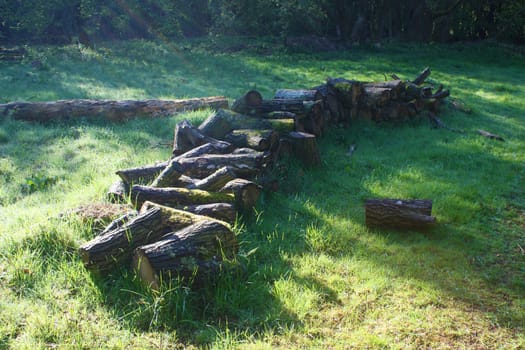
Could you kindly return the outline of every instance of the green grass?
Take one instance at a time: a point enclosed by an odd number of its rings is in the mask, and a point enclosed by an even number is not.
[[[119,168],[166,159],[171,149],[159,145],[171,140],[175,123],[185,117],[197,123],[208,115],[206,111],[153,120],[134,120],[124,124],[79,121],[42,125],[4,119],[0,124],[0,348],[175,348],[180,346],[223,348],[466,348],[524,348],[525,340],[525,198],[525,65],[522,57],[512,55],[488,44],[440,46],[428,45],[391,45],[380,49],[364,48],[324,54],[290,53],[274,46],[226,54],[220,53],[226,42],[157,43],[141,41],[101,45],[94,50],[69,47],[29,47],[30,57],[20,63],[0,63],[0,103],[15,100],[49,100],[71,98],[178,98],[222,94],[233,99],[252,87],[260,90],[267,99],[277,88],[302,88],[320,84],[328,76],[380,81],[392,73],[410,79],[426,66],[433,68],[431,79],[451,89],[452,95],[474,110],[470,116],[446,107],[440,116],[447,125],[467,131],[464,135],[430,127],[426,120],[399,125],[355,121],[349,129],[332,129],[320,142],[324,168],[305,172],[292,161],[278,170],[282,191],[263,194],[256,211],[237,227],[242,248],[237,263],[212,286],[195,290],[173,281],[157,293],[146,289],[125,267],[104,278],[87,273],[75,252],[77,247],[94,235],[92,226],[75,218],[61,219],[57,215],[83,204],[103,201],[105,192]],[[429,233],[370,230],[364,226],[363,200],[371,197],[432,198],[439,226]],[[502,135],[506,142],[485,139],[475,133],[478,128]],[[357,151],[350,158],[345,153],[351,143],[357,142]],[[36,59],[43,65],[30,65]]]

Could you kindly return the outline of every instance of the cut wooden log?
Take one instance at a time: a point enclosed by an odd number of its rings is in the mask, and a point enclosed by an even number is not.
[[[232,224],[235,222],[237,215],[237,211],[234,205],[230,203],[209,203],[211,204],[194,205],[178,207],[178,209],[190,212],[196,214],[210,217],[215,219],[224,221]]]
[[[16,119],[39,122],[45,122],[77,118],[84,118],[88,119],[101,118],[111,121],[122,121],[138,117],[143,117],[152,118],[162,116],[168,116],[181,112],[206,108],[227,108],[228,104],[227,99],[223,97],[207,97],[203,98],[197,98],[177,100],[124,100],[120,101],[104,100],[61,100],[50,102],[13,102],[5,104],[0,104],[0,114],[9,115],[14,119]]]
[[[261,192],[261,187],[254,183],[250,181],[243,179],[234,179],[226,184],[221,190],[221,192],[232,192],[235,196],[235,205],[238,211],[245,212],[251,210],[256,204]]]
[[[267,119],[294,119],[294,121],[297,117],[298,116],[294,113],[285,111],[274,111],[266,114],[262,114],[261,117]]]
[[[305,101],[313,101],[322,100],[323,98],[322,93],[317,90],[309,90],[299,89],[295,90],[291,89],[280,89],[275,92],[274,99],[294,100]]]
[[[80,246],[79,253],[83,262],[85,267],[91,270],[96,270],[100,272],[108,272],[123,265],[128,265],[131,260],[133,250],[139,246],[151,243],[158,240],[167,233],[175,231],[204,220],[209,220],[208,217],[202,216],[179,210],[172,209],[151,203],[145,203],[146,209],[141,211],[139,215],[121,226],[113,230],[98,236]]]
[[[134,210],[123,215],[114,220],[105,227],[98,235],[102,235],[114,230],[119,229],[138,215],[138,212]]]
[[[179,182],[178,180],[182,174],[184,170],[180,164],[174,159],[170,161],[167,165],[151,184],[152,187],[165,187],[176,186]]]
[[[363,92],[363,87],[361,82],[339,78],[334,79],[328,79],[327,84],[335,93],[338,99],[342,104],[345,108],[351,108],[356,105],[357,105]]]
[[[365,201],[365,206],[366,226],[374,228],[386,228],[423,230],[431,228],[436,224],[436,218],[431,215],[432,207],[432,200],[410,200],[388,199],[369,199]]]
[[[424,83],[426,79],[430,76],[431,72],[431,68],[427,67],[411,82],[416,85],[420,85]]]
[[[199,130],[204,134],[217,139],[224,139],[225,135],[236,129],[272,129],[281,132],[288,132],[294,130],[295,121],[292,119],[277,119],[273,120],[251,117],[228,110],[221,109],[210,115],[199,127]]]
[[[250,178],[258,174],[267,160],[263,152],[249,152],[251,153],[216,155],[207,155],[199,157],[181,159],[179,162],[184,169],[184,175],[185,175],[195,178],[204,178],[210,175],[219,169],[226,166],[230,166],[237,176],[244,178]]]
[[[120,170],[115,173],[127,184],[140,183],[144,184],[149,183],[155,179],[170,162],[161,162],[154,164],[141,167],[131,168]]]
[[[203,144],[210,143],[217,148],[222,149],[228,149],[231,145],[228,144],[206,135],[202,133],[199,129],[195,127],[187,120],[184,120],[177,124],[174,134],[174,138],[173,155],[179,155],[192,149]]]
[[[232,105],[231,109],[237,113],[246,114],[256,114],[258,108],[262,102],[263,99],[261,94],[255,90],[249,91],[243,96],[235,101]]]
[[[251,148],[257,151],[264,151],[268,150],[274,146],[279,139],[279,134],[273,130],[240,129],[236,129],[238,130],[234,130],[225,136],[225,140],[229,142],[235,146],[235,147],[242,148],[246,147]]]
[[[117,180],[110,186],[107,193],[107,197],[110,202],[116,203],[125,202],[129,194],[129,184],[125,182],[122,180]]]
[[[309,168],[319,166],[321,165],[321,161],[320,154],[318,149],[315,135],[310,134],[301,132],[292,132],[287,136],[290,141],[293,154],[302,162],[304,166]]]
[[[226,166],[219,169],[212,174],[202,180],[198,180],[185,188],[192,189],[197,189],[214,192],[219,190],[223,188],[226,184],[237,177],[232,167],[230,166]]]
[[[207,154],[225,154],[230,152],[235,148],[230,143],[223,141],[216,142],[206,143],[200,146],[194,148],[186,152],[176,156],[171,159],[178,161],[185,158],[192,158],[201,156]]]
[[[146,284],[155,289],[159,289],[162,276],[167,278],[178,277],[200,280],[211,277],[220,271],[222,261],[226,259],[233,259],[238,250],[239,245],[234,233],[227,224],[216,220],[205,220],[197,223],[175,232],[170,233],[157,242],[139,247],[135,251],[133,262],[134,267],[140,277]]]
[[[139,209],[146,201],[149,201],[171,207],[176,207],[182,205],[194,205],[201,204],[218,203],[222,202],[227,203],[234,203],[235,197],[227,193],[221,193],[198,190],[197,189],[193,190],[182,188],[171,187],[161,188],[139,185],[134,185],[131,189],[130,195],[132,203]]]
[[[371,107],[380,107],[386,105],[391,99],[391,89],[371,86],[364,86],[364,93],[362,97],[362,100],[365,105]]]
[[[503,137],[499,135],[491,133],[487,131],[483,130],[477,130],[478,134],[479,134],[484,137],[491,139],[493,139],[501,141],[505,141]]]

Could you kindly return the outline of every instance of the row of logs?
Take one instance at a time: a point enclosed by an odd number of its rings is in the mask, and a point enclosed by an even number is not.
[[[95,238],[79,248],[85,267],[106,273],[118,266],[132,264],[141,278],[155,289],[161,280],[170,276],[195,277],[212,276],[221,269],[222,262],[235,256],[238,248],[237,239],[230,226],[236,219],[238,214],[250,211],[256,204],[262,188],[257,182],[283,154],[293,154],[307,167],[320,166],[321,160],[316,140],[330,124],[343,123],[358,117],[376,120],[404,120],[427,108],[437,108],[437,101],[449,95],[441,87],[433,93],[431,87],[421,86],[431,71],[427,69],[412,81],[395,80],[381,83],[365,83],[343,79],[329,79],[326,84],[310,90],[278,90],[272,100],[264,100],[258,91],[249,91],[234,102],[230,108],[217,108],[197,127],[185,119],[175,126],[172,155],[168,160],[150,165],[116,171],[121,179],[112,185],[108,193],[112,200],[131,202],[139,212],[115,220]],[[410,227],[410,219],[418,218],[417,225],[422,226],[422,215],[411,215],[411,208],[396,225]],[[374,212],[367,221],[376,225],[382,224],[384,210]]]

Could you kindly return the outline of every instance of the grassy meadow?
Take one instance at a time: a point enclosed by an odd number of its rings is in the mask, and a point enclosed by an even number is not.
[[[319,141],[324,167],[313,170],[302,170],[293,160],[279,167],[280,192],[263,194],[255,211],[235,225],[242,249],[234,266],[213,285],[195,290],[174,280],[157,292],[146,289],[125,267],[106,277],[93,276],[84,269],[75,249],[95,234],[96,224],[60,214],[86,204],[104,202],[106,189],[116,178],[115,171],[124,167],[143,165],[169,158],[174,125],[185,117],[198,124],[210,111],[193,112],[167,118],[133,120],[121,125],[80,120],[42,125],[0,118],[0,349],[236,348],[271,349],[277,348],[466,349],[525,349],[525,58],[492,44],[418,45],[388,45],[381,47],[360,47],[338,52],[316,53],[288,52],[270,42],[258,42],[239,51],[231,49],[236,42],[211,40],[174,43],[140,41],[100,44],[93,49],[74,46],[28,48],[29,55],[23,62],[0,62],[0,103],[17,100],[38,101],[75,98],[131,99],[196,97],[222,94],[232,99],[255,87],[268,99],[277,88],[306,88],[320,84],[329,76],[380,82],[393,73],[410,80],[427,65],[433,70],[430,80],[450,88],[452,97],[472,109],[471,115],[445,106],[439,116],[448,126],[464,130],[464,134],[432,128],[426,118],[401,125],[356,121],[348,128],[333,128]],[[364,223],[364,200],[372,197],[433,199],[439,225],[429,233],[369,230]],[[505,142],[486,139],[475,133],[479,128],[504,136]],[[348,147],[355,142],[357,149],[351,157],[347,156]]]

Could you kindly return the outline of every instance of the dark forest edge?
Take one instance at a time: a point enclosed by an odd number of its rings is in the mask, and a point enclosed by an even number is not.
[[[409,0],[401,2],[389,0],[323,0],[319,1],[307,0],[266,1],[262,0],[198,0],[194,1],[170,0],[126,0],[110,2],[99,0],[66,0],[48,1],[38,0],[19,2],[8,0],[0,0],[0,44],[22,44],[32,42],[63,44],[78,42],[89,46],[100,40],[141,38],[150,39],[156,38],[167,39],[213,35],[271,35],[285,41],[292,37],[310,36],[331,38],[334,42],[373,43],[388,40],[430,42],[444,42],[489,39],[519,44],[525,44],[525,9],[521,0],[443,0]]]

